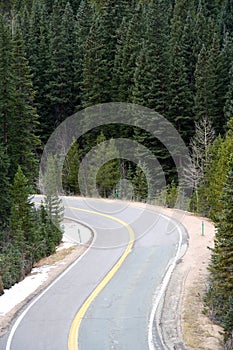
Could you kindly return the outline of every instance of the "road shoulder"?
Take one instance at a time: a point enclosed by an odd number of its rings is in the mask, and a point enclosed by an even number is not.
[[[170,209],[158,209],[166,215],[174,218],[178,216],[180,221],[187,230],[189,237],[189,246],[184,256],[178,261],[175,269],[168,286],[163,302],[160,319],[163,336],[168,349],[173,350],[176,343],[177,349],[202,350],[218,350],[222,349],[222,336],[218,333],[222,331],[221,327],[214,324],[211,321],[203,312],[204,307],[203,302],[203,298],[207,287],[208,279],[208,266],[211,254],[209,247],[213,247],[215,231],[214,226],[211,221],[205,218],[198,217],[190,213],[183,213],[181,217],[182,212]]]

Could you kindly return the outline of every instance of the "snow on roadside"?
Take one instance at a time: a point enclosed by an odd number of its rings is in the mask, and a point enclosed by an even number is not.
[[[46,265],[39,267],[33,268],[29,275],[25,279],[18,283],[14,285],[9,289],[5,289],[3,294],[0,298],[0,317],[6,314],[17,305],[25,299],[46,281],[48,277],[48,273],[60,263],[61,265],[60,261],[50,265]],[[57,251],[68,248],[74,245],[74,244],[66,242],[61,245],[57,250]]]
[[[43,267],[35,268],[32,270],[30,275],[26,277],[23,281],[17,283],[8,290],[4,290],[4,294],[0,298],[0,316],[4,316],[7,313],[18,304],[20,303],[38,288],[48,277],[48,272],[55,266],[41,266]]]
[[[3,294],[0,298],[0,318],[6,315],[10,311],[17,305],[19,304],[35,291],[47,280],[49,271],[54,268],[58,266],[58,264],[62,264],[62,260],[51,265],[45,265],[40,267],[36,267],[32,269],[31,273],[22,281],[16,284],[9,289],[5,289]],[[64,225],[63,223],[64,229],[63,243],[56,249],[59,251],[70,248],[78,243],[77,231],[80,230],[81,234],[82,242],[85,243],[90,239],[91,233],[89,229],[80,224],[76,222],[67,222],[65,219]]]

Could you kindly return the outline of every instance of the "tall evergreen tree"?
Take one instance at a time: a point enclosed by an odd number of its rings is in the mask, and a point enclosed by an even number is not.
[[[233,265],[233,191],[232,185],[233,181],[233,153],[231,153],[228,165],[229,170],[224,183],[223,192],[221,199],[223,207],[217,226],[217,230],[214,249],[212,250],[212,254],[210,268],[210,286],[208,298],[209,303],[214,313],[214,318],[221,322],[225,329],[227,336],[231,336],[233,328],[233,302],[232,298],[233,292],[233,277],[232,273]]]
[[[12,126],[12,122],[14,119],[14,106],[16,97],[15,80],[16,80],[13,67],[13,60],[12,43],[10,31],[9,26],[7,26],[6,22],[2,15],[0,15],[0,82],[1,80],[0,89],[0,119],[1,131],[0,138],[1,142],[5,144],[6,148],[8,147],[9,139],[9,130]]]
[[[14,60],[13,67],[15,75],[16,98],[14,108],[15,113],[14,120],[14,124],[11,129],[10,135],[11,137],[11,141],[8,148],[11,161],[12,172],[16,173],[17,165],[20,164],[25,175],[31,181],[35,180],[37,169],[36,150],[39,146],[40,142],[39,138],[36,134],[38,130],[38,117],[36,109],[34,106],[34,97],[35,93],[33,88],[31,71],[27,60],[25,56],[24,43],[19,27],[18,26],[14,29],[13,40],[13,48]]]
[[[228,91],[226,97],[226,102],[224,108],[225,120],[231,120],[229,119],[233,117],[233,63],[229,73],[229,79],[230,81],[228,87]]]
[[[228,80],[227,64],[224,58],[224,54],[220,47],[218,36],[215,33],[210,50],[206,50],[204,46],[199,55],[195,73],[196,81],[196,87],[195,110],[196,118],[205,117],[211,120],[217,133],[223,133],[226,122],[224,118],[224,107],[226,99]]]
[[[186,66],[184,47],[182,43],[182,38],[184,38],[183,29],[183,24],[188,15],[189,2],[186,0],[178,0],[175,5],[173,18],[171,22],[170,47],[170,75],[169,80],[170,84],[169,93],[170,104],[168,113],[170,121],[175,125],[178,131],[185,141],[188,142],[193,132],[193,93],[191,86],[189,84],[188,68]]]
[[[225,180],[226,175],[229,170],[228,161],[232,152],[233,146],[233,118],[228,123],[228,129],[225,139],[218,137],[210,150],[211,155],[210,164],[206,169],[205,178],[206,183],[205,188],[204,194],[207,199],[207,208],[209,212],[210,217],[217,222],[219,213],[221,213],[222,209],[222,203],[220,200],[221,195],[223,191],[223,184]]]
[[[86,41],[92,24],[93,14],[93,7],[89,0],[82,0],[79,7],[75,23],[74,34],[74,58],[73,62],[74,68],[74,98],[76,107],[76,111],[77,110],[81,109],[82,99],[82,91],[81,89],[82,85],[83,73],[84,57]]]
[[[118,1],[104,0],[99,9],[96,9],[93,18],[93,23],[86,42],[83,64],[82,98],[82,105],[84,108],[99,103],[108,102],[112,101],[112,85],[111,81],[113,72],[113,66],[115,54],[117,18]]]
[[[144,20],[144,5],[140,2],[138,2],[132,16],[129,20],[128,18],[123,18],[118,35],[114,65],[113,81],[114,97],[114,101],[123,102],[132,102],[132,94],[134,75],[136,67],[136,61],[139,54],[141,50],[144,34],[143,20]]]
[[[49,41],[49,54],[50,66],[48,70],[48,80],[46,86],[47,92],[46,96],[49,102],[49,114],[48,116],[50,125],[52,130],[69,116],[73,113],[74,108],[73,103],[74,103],[73,90],[73,66],[74,44],[74,17],[69,2],[64,9],[62,2],[56,0],[53,7],[53,11],[50,24]]]
[[[5,194],[2,197],[0,204],[0,224],[2,228],[2,229],[6,227],[6,225],[8,222],[9,213],[10,209],[10,196],[9,192],[10,188],[10,184],[8,172],[9,166],[9,159],[4,144],[0,144],[0,192]]]
[[[153,109],[159,113],[166,114],[167,107],[167,92],[168,88],[167,84],[168,78],[168,52],[167,48],[168,34],[168,26],[167,9],[164,5],[164,2],[159,0],[150,1],[147,11],[146,20],[146,32],[143,47],[136,61],[136,67],[134,75],[134,85],[132,93],[132,100],[133,102],[147,107]]]

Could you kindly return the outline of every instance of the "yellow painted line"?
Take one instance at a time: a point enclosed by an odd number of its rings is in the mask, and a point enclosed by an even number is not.
[[[86,300],[77,313],[72,323],[68,339],[68,350],[78,350],[78,334],[81,323],[84,316],[93,301],[109,282],[119,269],[128,255],[131,251],[133,246],[135,237],[133,229],[124,221],[113,216],[89,210],[72,207],[68,207],[68,208],[89,213],[101,216],[106,217],[119,223],[123,225],[128,230],[130,239],[128,244],[123,254],[117,262],[107,274],[97,287],[94,290]]]

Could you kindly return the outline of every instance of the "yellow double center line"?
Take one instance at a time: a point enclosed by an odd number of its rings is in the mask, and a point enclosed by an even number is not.
[[[68,207],[68,208],[97,215],[113,220],[119,223],[126,228],[129,233],[129,242],[124,252],[117,262],[107,274],[97,287],[94,290],[86,300],[77,313],[72,323],[70,330],[68,341],[68,350],[78,350],[78,334],[82,319],[93,301],[104,288],[116,273],[123,263],[124,261],[131,251],[134,243],[135,237],[133,229],[124,221],[113,216],[89,210],[72,207]]]

